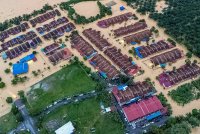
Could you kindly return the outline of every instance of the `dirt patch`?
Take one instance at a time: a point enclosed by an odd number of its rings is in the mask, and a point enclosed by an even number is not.
[[[160,0],[162,1],[158,1],[156,4],[156,8],[154,9],[160,13],[162,13],[163,9],[167,8],[168,6],[165,1],[166,0]]]
[[[99,8],[97,4],[97,2],[93,1],[89,1],[85,2],[81,2],[77,4],[76,3],[73,7],[77,13],[78,14],[82,16],[85,16],[87,18],[91,18],[89,17],[96,16],[99,12]]]

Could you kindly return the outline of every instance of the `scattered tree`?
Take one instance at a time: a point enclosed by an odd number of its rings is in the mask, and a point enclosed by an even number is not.
[[[8,103],[12,103],[13,101],[12,97],[7,97],[6,102]]]

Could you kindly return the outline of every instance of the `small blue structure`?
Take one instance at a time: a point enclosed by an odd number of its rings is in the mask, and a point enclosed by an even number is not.
[[[160,67],[166,67],[166,63],[162,63],[164,64],[160,64]]]
[[[136,96],[138,97],[133,98],[129,101],[125,104],[128,105],[134,103],[140,99],[141,99],[141,96]]]
[[[133,41],[132,40],[131,45],[136,45],[138,43]]]
[[[132,63],[131,61],[132,65],[136,65],[136,64],[133,60]]]
[[[28,55],[21,59],[20,60],[19,62],[22,63],[24,63],[34,59],[35,57],[35,55],[33,54],[29,54],[31,55]]]
[[[2,52],[2,56],[3,60],[6,60],[8,58],[5,52]]]
[[[159,111],[155,112],[147,116],[146,117],[147,120],[149,121],[153,119],[162,115],[163,114]]]
[[[106,73],[101,71],[99,73],[102,77],[106,79],[107,77]]]
[[[143,38],[142,41],[144,42],[148,41],[149,38]]]
[[[91,61],[90,60],[90,64],[93,66],[96,66],[96,63]]]
[[[143,59],[143,57],[139,50],[141,47],[140,46],[136,48],[135,49],[136,54],[139,58]]]
[[[120,11],[126,10],[125,9],[125,7],[124,6],[120,6]]]
[[[13,69],[13,75],[17,75],[25,73],[29,72],[28,71],[28,63],[15,63],[17,64],[13,64],[12,71]]]
[[[147,93],[145,96],[145,97],[152,96],[155,92],[152,91],[152,92]]]
[[[71,30],[71,28],[66,28],[66,32],[70,32]],[[62,35],[63,35],[63,34],[62,33]]]
[[[96,55],[97,53],[98,52],[94,52],[90,55],[85,57],[88,59],[89,59]]]
[[[127,89],[125,88],[129,87],[125,84],[121,85],[120,85],[116,88],[119,88],[117,89],[123,91]]]

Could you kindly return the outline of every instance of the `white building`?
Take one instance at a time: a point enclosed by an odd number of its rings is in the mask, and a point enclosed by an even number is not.
[[[71,121],[61,127],[54,132],[57,134],[71,134],[75,131],[75,127],[74,129],[73,125]]]

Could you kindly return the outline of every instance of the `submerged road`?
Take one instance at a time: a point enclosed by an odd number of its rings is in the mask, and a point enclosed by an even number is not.
[[[57,109],[65,105],[67,105],[73,103],[79,102],[84,100],[87,99],[94,97],[99,94],[93,90],[93,91],[87,93],[76,95],[75,95],[72,97],[68,97],[55,101],[44,109],[36,118],[37,119],[44,116]],[[9,132],[9,134],[14,134],[23,130],[28,130],[32,133],[30,134],[39,134],[38,130],[35,123],[36,122],[29,114],[27,109],[23,103],[22,100],[19,99],[14,102],[15,106],[19,109],[20,113],[21,113],[24,120],[22,123],[20,123],[16,129]]]
[[[48,114],[53,111],[65,105],[72,104],[70,103],[75,103],[81,101],[91,98],[99,94],[100,93],[98,93],[93,90],[93,91],[87,93],[76,95],[72,97],[68,97],[67,99],[67,97],[56,101],[50,105],[45,108],[40,114],[38,117],[41,117],[47,114]]]
[[[17,107],[23,118],[24,119],[23,123],[18,126],[18,128],[22,128],[22,130],[24,125],[25,129],[29,130],[31,134],[38,134],[37,128],[35,122],[31,116],[30,116],[28,111],[26,107],[23,103],[21,99],[19,99],[14,102],[14,103],[16,107]]]

